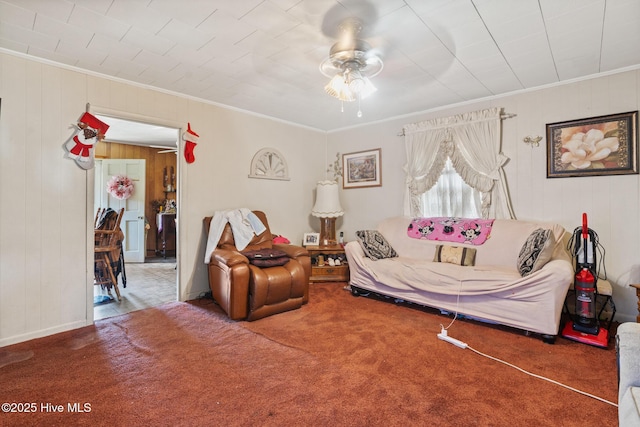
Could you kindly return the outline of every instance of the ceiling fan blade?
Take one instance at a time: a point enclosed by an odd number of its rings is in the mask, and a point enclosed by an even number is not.
[[[378,19],[378,13],[376,7],[368,1],[364,0],[344,0],[329,9],[325,15],[322,22],[322,33],[334,39],[339,39],[341,31],[348,30],[352,31],[356,29],[354,26],[355,22],[348,22],[355,17],[361,26],[358,30],[360,32],[359,36],[363,38],[367,38],[374,27]]]
[[[345,70],[346,64],[357,62],[359,70],[371,77],[377,75],[383,69],[382,59],[384,51],[388,48],[388,40],[382,35],[378,33],[378,22],[382,19],[378,13],[377,7],[372,0],[342,0],[327,11],[322,21],[322,32],[326,35],[330,35],[335,41],[330,50],[329,57],[320,64],[320,72],[330,78]],[[396,23],[401,16],[393,13],[393,17],[384,19],[387,24]],[[370,39],[376,40],[374,45],[370,44]]]

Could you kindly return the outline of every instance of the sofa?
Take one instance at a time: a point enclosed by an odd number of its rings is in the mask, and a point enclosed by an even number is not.
[[[575,275],[571,257],[566,248],[569,235],[564,228],[557,224],[501,219],[493,220],[485,242],[479,245],[469,241],[454,243],[447,241],[410,237],[409,226],[414,224],[416,219],[407,217],[392,217],[382,221],[375,230],[365,230],[375,237],[366,242],[360,237],[344,246],[350,269],[350,289],[355,296],[371,293],[399,301],[418,304],[471,319],[500,324],[541,335],[545,342],[553,343],[559,331],[565,297]],[[436,259],[439,255],[452,251],[465,251],[474,255],[471,265],[460,265],[460,259]],[[546,235],[544,242],[540,242],[533,269],[526,257],[532,255],[525,250],[532,242],[532,237]],[[450,223],[452,229],[463,230],[458,235],[468,235],[467,228]],[[427,234],[426,227],[420,227],[420,233]]]
[[[618,366],[619,391],[618,402],[619,426],[622,427],[640,426],[640,324],[631,322],[626,322],[619,325],[616,334],[616,346]]]

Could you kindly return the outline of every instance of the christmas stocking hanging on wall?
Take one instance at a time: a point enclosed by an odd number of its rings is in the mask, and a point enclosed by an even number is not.
[[[75,160],[76,164],[83,169],[87,170],[94,167],[94,145],[103,139],[109,126],[86,111],[81,117],[77,125],[73,125],[78,129],[74,136],[69,139],[64,145],[65,151],[65,157]]]
[[[199,135],[192,130],[189,122],[187,130],[183,135],[183,139],[185,142],[184,157],[188,164],[195,162],[195,157],[193,151],[198,142]]]

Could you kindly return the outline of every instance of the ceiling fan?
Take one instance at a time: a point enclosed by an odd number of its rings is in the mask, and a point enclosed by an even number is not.
[[[325,92],[343,102],[360,101],[373,93],[377,90],[370,79],[378,75],[383,70],[383,61],[378,51],[362,38],[365,34],[365,19],[369,23],[375,20],[375,10],[366,3],[362,3],[370,8],[363,13],[363,18],[352,16],[341,16],[337,24],[337,41],[332,46],[328,56],[320,65],[320,73],[331,79],[325,87]],[[329,22],[335,25],[337,15],[325,20],[323,31],[335,34],[335,30],[331,31]],[[362,114],[359,106],[357,115],[361,118]],[[339,12],[344,14],[344,9]]]
[[[171,147],[155,145],[151,145],[150,147],[152,148],[159,149],[160,150],[156,153],[159,154],[170,153],[174,153],[177,155],[178,148],[176,146],[175,148]]]

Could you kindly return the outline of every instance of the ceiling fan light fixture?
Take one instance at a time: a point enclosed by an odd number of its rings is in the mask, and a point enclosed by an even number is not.
[[[369,78],[363,75],[361,71],[357,69],[348,69],[345,73],[345,79],[349,89],[351,93],[357,96],[358,98],[363,99],[374,93],[377,89],[373,84]]]
[[[369,78],[363,76],[359,91],[359,95],[360,99],[364,99],[366,98],[377,91],[377,89],[370,80]]]
[[[325,87],[325,92],[334,97],[342,101],[353,102],[355,98],[350,90],[343,74],[336,74]]]
[[[356,37],[362,28],[358,20],[350,20],[341,28],[342,32],[339,41],[332,46],[328,57],[320,65],[320,72],[331,80],[325,87],[325,91],[330,95],[340,100],[349,102],[366,98],[378,90],[369,79],[381,73],[383,66],[383,61],[372,49],[368,43]],[[359,108],[358,117],[362,114]],[[346,31],[351,28],[351,32]]]

